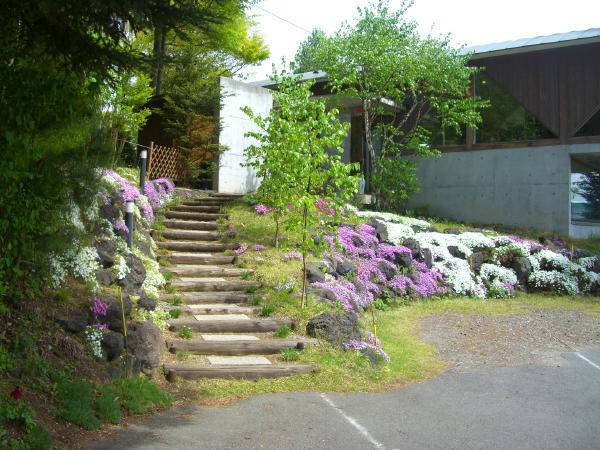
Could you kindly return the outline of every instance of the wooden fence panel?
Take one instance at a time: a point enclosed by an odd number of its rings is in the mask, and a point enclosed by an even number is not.
[[[149,153],[148,174],[148,179],[167,178],[180,182],[185,181],[186,177],[185,165],[180,150],[172,147],[156,146],[152,146]]]

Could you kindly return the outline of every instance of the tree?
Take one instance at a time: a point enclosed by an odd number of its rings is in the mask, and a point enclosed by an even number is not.
[[[579,183],[579,192],[581,196],[585,198],[587,202],[585,215],[587,219],[596,220],[600,219],[600,172],[595,171],[584,175],[583,179]]]
[[[365,168],[371,176],[372,187],[379,205],[385,207],[398,207],[416,188],[415,163],[401,158],[407,153],[427,157],[436,156],[439,152],[429,145],[431,134],[422,124],[428,114],[440,118],[442,128],[455,128],[458,133],[462,124],[474,126],[481,120],[477,109],[484,105],[480,100],[469,95],[470,77],[477,69],[466,66],[468,57],[452,47],[447,36],[421,38],[416,31],[416,23],[407,20],[404,15],[412,3],[405,0],[397,11],[392,11],[385,0],[358,10],[360,16],[354,25],[344,24],[336,34],[325,41],[318,52],[318,60],[323,62],[323,69],[328,73],[329,83],[334,92],[359,99],[362,107],[367,150],[369,157]]]
[[[325,32],[319,29],[313,29],[308,38],[301,43],[296,53],[293,64],[294,64],[294,73],[300,73],[323,70],[323,66],[320,57],[321,47],[324,45],[328,38]]]
[[[318,254],[322,244],[316,243],[308,234],[310,229],[317,225],[326,223],[329,212],[324,203],[334,212],[334,206],[339,206],[357,192],[358,178],[351,175],[354,165],[341,162],[341,145],[349,129],[339,121],[337,109],[328,110],[323,101],[311,98],[311,83],[300,83],[298,77],[284,72],[280,76],[272,75],[279,88],[274,95],[274,103],[278,106],[272,109],[269,117],[257,117],[248,107],[243,110],[259,127],[261,131],[247,133],[258,142],[248,147],[245,152],[248,163],[262,180],[256,195],[278,209],[289,208],[288,227],[298,232],[301,236],[299,244],[303,262],[301,307],[305,306],[306,292],[306,265],[309,252]]]

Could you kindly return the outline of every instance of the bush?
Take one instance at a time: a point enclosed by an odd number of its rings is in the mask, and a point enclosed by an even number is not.
[[[143,414],[161,407],[169,407],[172,403],[172,398],[170,394],[162,390],[145,378],[138,378],[122,379],[117,381],[113,384],[121,400],[123,408],[134,414]]]
[[[58,383],[57,388],[57,395],[59,406],[59,413],[60,417],[69,422],[90,430],[99,428],[102,424],[100,420],[94,415],[94,391],[92,387],[89,383],[81,381],[74,381],[66,379]]]
[[[194,337],[195,333],[190,327],[184,326],[178,330],[178,336],[182,338],[183,339],[190,339]]]
[[[275,332],[275,336],[279,338],[286,338],[291,332],[292,331],[290,327],[286,325],[281,325]]]

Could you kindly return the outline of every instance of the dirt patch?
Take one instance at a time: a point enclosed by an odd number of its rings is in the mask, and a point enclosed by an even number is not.
[[[440,358],[449,362],[457,369],[464,369],[508,366],[534,362],[546,364],[557,364],[561,362],[560,353],[585,347],[596,346],[600,347],[600,318],[575,311],[555,310],[547,310],[521,315],[494,316],[474,314],[443,314],[425,317],[420,322],[420,335],[438,348]]]

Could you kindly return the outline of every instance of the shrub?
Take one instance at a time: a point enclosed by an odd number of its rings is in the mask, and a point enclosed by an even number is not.
[[[82,381],[74,381],[66,379],[58,383],[57,388],[58,407],[60,417],[67,421],[87,429],[98,429],[102,424],[94,414],[94,391],[92,387],[89,383]]]
[[[300,356],[300,352],[298,349],[292,348],[286,348],[281,351],[281,358],[285,361],[296,361],[298,360]]]
[[[195,336],[195,332],[190,327],[184,326],[178,330],[178,336],[183,339],[191,339]]]
[[[263,305],[260,312],[260,316],[264,317],[268,317],[272,315],[275,311],[275,306],[271,304],[267,304]]]
[[[115,389],[110,386],[102,386],[99,390],[100,394],[96,402],[95,408],[98,416],[103,422],[107,422],[117,424],[120,422],[121,416],[120,403]]]
[[[291,333],[291,328],[287,325],[282,325],[274,333],[276,337],[280,338],[284,338],[288,337]]]
[[[113,384],[121,400],[123,408],[134,414],[144,414],[160,407],[169,407],[172,403],[172,398],[170,394],[162,390],[145,378],[140,377],[134,378],[118,380]]]

